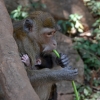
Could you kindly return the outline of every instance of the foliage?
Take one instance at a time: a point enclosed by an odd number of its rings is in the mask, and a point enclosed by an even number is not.
[[[28,16],[28,12],[25,11],[26,8],[24,8],[20,5],[16,8],[18,9],[13,10],[11,13],[11,18],[15,20],[21,20],[27,17]]]
[[[93,93],[93,89],[92,91],[91,87],[84,85],[83,86],[79,85],[78,87],[80,88],[78,89],[80,96],[80,100],[97,100],[98,96],[99,98],[100,92],[98,91],[97,93]]]
[[[93,35],[94,35],[96,40],[100,40],[100,19],[97,19],[95,23],[93,24],[94,30],[93,31]]]
[[[97,87],[99,84],[100,86],[100,80],[98,79],[99,80],[95,79],[93,81],[93,85]]]
[[[84,1],[88,7],[91,11],[91,13],[92,13],[96,16],[98,16],[99,15],[100,17],[100,2],[95,0],[84,0]]]
[[[66,33],[71,33],[72,30],[76,32],[75,29],[79,32],[83,32],[83,28],[84,29],[82,25],[79,20],[83,17],[77,14],[71,14],[68,19],[69,20],[63,21],[65,20],[59,20],[58,23],[61,27],[63,32],[65,33],[68,32]]]
[[[35,2],[34,1],[31,5],[35,10],[39,9],[43,9],[41,8],[46,9],[47,7],[47,6],[39,1]]]
[[[91,76],[90,78],[91,69],[92,70],[97,70],[100,66],[100,56],[99,58],[100,54],[100,41],[99,39],[97,43],[93,43],[92,41],[83,39],[84,38],[76,38],[74,39],[75,41],[75,45],[74,46],[79,52],[84,62],[85,77],[87,81],[90,81]]]
[[[85,39],[81,37],[74,38],[74,48],[77,49],[83,60],[84,64],[85,79],[86,83],[88,83],[89,85],[91,78],[91,70],[96,70],[100,68],[100,19],[97,19],[95,23],[93,25],[94,28],[93,33],[93,37],[90,39]],[[81,22],[80,23],[80,19],[83,17],[77,14],[71,14],[68,19],[69,20],[63,21],[65,20],[59,20],[58,23],[61,27],[64,34],[65,33],[71,33],[71,34],[73,33],[72,30],[76,33],[77,32],[81,32],[79,33],[83,32],[84,29]],[[80,97],[81,99],[79,100],[92,100],[96,100],[96,99],[100,93],[93,93],[93,90],[88,86],[82,86],[81,88],[80,86],[78,93],[79,91]],[[11,18],[13,18],[15,20],[20,20],[26,18],[28,16],[28,12],[21,6],[18,6],[15,10],[11,12]],[[100,4],[98,3],[94,0],[84,0],[88,3],[86,3],[92,10],[91,12],[95,14],[96,15],[100,15],[100,8],[99,6]],[[40,7],[45,8],[46,8],[46,5],[39,3],[41,2],[35,2],[37,3],[32,3],[32,7],[35,9],[42,8]],[[100,79],[99,81],[97,80],[93,80],[93,85],[96,86],[100,85]]]
[[[84,64],[85,80],[85,84],[89,84],[88,85],[82,86],[79,88],[80,97],[81,99],[79,100],[97,100],[98,96],[99,98],[100,92],[95,92],[95,94],[91,87],[87,86],[92,82],[92,85],[96,87],[100,86],[100,80],[98,79],[92,79],[91,81],[92,76],[91,75],[91,71],[93,70],[98,71],[96,70],[100,69],[100,18],[98,18],[93,25],[93,28],[92,37],[82,38],[84,37],[75,37],[74,40],[74,48],[77,49],[83,60]],[[98,2],[94,0],[83,0],[87,3],[86,4],[89,8],[90,10],[91,8],[91,13],[95,15],[96,16],[98,16],[99,15],[100,17],[100,2]]]
[[[21,20],[27,17],[29,14],[27,10],[28,7],[22,7],[20,4],[16,9],[12,11],[10,15],[12,19],[17,20]],[[37,2],[33,2],[30,6],[29,4],[30,8],[33,7],[33,11],[39,9],[45,9],[46,7],[46,5],[40,2],[40,0]]]
[[[92,36],[90,39],[79,38],[81,37],[74,38],[75,43],[74,43],[75,45],[74,46],[79,52],[79,53],[81,56],[84,62],[85,82],[89,84],[91,81],[90,82],[91,78],[91,72],[92,70],[96,70],[97,71],[100,67],[100,18],[98,18],[93,25],[93,29]],[[81,89],[83,90],[81,91],[85,91],[83,92],[80,91],[82,90],[79,90],[79,92],[81,96],[81,100],[96,100],[97,98],[100,94],[100,92],[94,93],[89,86],[84,87],[84,86],[79,89]],[[94,16],[100,15],[100,2],[98,2],[94,0],[85,0],[87,3],[88,7],[93,11],[90,11],[94,14],[96,15]],[[94,79],[92,81],[92,85],[98,87],[96,86],[100,85],[100,80]]]
[[[95,27],[100,29],[100,19],[97,19],[95,23],[94,22],[93,27]]]

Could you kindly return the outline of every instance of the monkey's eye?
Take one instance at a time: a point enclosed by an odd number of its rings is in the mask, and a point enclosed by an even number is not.
[[[47,35],[52,35],[57,31],[51,31],[53,32],[48,32]]]
[[[47,37],[52,37],[53,35],[53,33],[51,32],[49,32],[47,33],[46,34]]]
[[[47,35],[54,35],[52,34],[54,33],[51,32],[47,33]]]
[[[52,33],[56,33],[56,29],[55,31]]]
[[[47,32],[46,35],[48,37],[52,37],[56,31],[50,31],[52,32]]]

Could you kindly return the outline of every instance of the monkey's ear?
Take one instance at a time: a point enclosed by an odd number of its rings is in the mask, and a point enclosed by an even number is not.
[[[26,19],[24,22],[23,27],[24,31],[28,33],[32,31],[33,25],[33,20],[31,19]]]

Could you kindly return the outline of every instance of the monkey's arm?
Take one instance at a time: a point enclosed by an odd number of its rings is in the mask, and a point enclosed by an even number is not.
[[[29,77],[32,84],[33,85],[39,85],[47,83],[53,83],[58,82],[64,80],[69,80],[67,81],[75,80],[75,78],[77,75],[78,74],[77,69],[73,69],[61,68],[63,69],[56,70],[52,70],[48,69],[42,70],[38,71],[40,70],[36,71],[38,70],[34,70],[32,71],[31,69],[31,75]]]

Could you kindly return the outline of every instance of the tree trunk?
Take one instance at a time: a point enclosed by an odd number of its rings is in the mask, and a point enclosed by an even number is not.
[[[18,52],[18,50],[15,40],[14,40],[12,35],[13,33],[13,29],[12,25],[11,20],[5,7],[3,0],[0,0],[0,81],[2,85],[4,91],[5,99],[8,100],[39,100],[39,98],[35,92],[34,91],[31,85],[27,76],[27,74],[23,65],[21,62]]]

